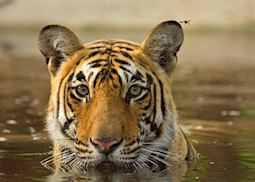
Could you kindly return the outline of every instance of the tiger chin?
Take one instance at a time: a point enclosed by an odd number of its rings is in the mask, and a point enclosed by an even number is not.
[[[166,21],[155,27],[147,36],[141,45],[127,40],[111,39],[98,40],[87,44],[82,44],[78,38],[71,30],[59,25],[48,25],[41,30],[38,41],[39,49],[45,58],[51,78],[51,92],[49,102],[47,118],[47,129],[54,146],[53,156],[43,161],[45,165],[53,160],[56,171],[77,169],[81,171],[83,169],[96,168],[105,164],[111,164],[120,168],[154,168],[160,165],[171,166],[172,161],[193,161],[197,158],[195,150],[184,134],[177,122],[177,115],[175,105],[171,93],[171,80],[173,72],[177,64],[177,54],[183,42],[183,29],[177,21]]]

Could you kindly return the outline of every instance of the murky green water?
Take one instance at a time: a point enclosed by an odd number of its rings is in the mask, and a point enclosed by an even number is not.
[[[219,181],[244,182],[255,181],[255,52],[255,37],[239,34],[228,34],[211,34],[207,35],[187,34],[184,45],[180,51],[179,60],[179,66],[176,71],[173,90],[180,117],[180,121],[200,155],[195,167],[183,177],[181,181]],[[50,155],[51,145],[44,130],[44,119],[49,93],[49,76],[44,61],[36,47],[36,32],[12,32],[8,31],[0,34],[0,129],[0,181],[180,181],[167,172],[124,174],[117,171],[110,171],[93,172],[87,175],[80,176],[72,174],[55,175],[40,165],[40,161]],[[144,33],[121,34],[104,32],[99,34],[80,33],[80,37],[84,42],[106,37],[114,37],[142,41]]]

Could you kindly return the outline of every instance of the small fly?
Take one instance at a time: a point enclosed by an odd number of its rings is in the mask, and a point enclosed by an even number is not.
[[[186,20],[182,21],[179,21],[179,23],[189,24],[191,21],[192,20]]]

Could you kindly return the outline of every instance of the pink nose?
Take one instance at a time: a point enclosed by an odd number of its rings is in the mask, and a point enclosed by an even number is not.
[[[112,140],[105,140],[93,139],[95,140],[91,140],[91,142],[99,151],[99,152],[108,154],[109,153],[113,151],[121,142],[121,140],[114,139]]]

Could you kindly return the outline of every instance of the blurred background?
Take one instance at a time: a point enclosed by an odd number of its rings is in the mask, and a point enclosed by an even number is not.
[[[155,26],[164,20],[175,20],[181,22],[184,30],[185,38],[184,43],[179,53],[179,64],[174,76],[173,87],[173,92],[179,113],[180,122],[195,146],[200,155],[196,168],[184,176],[182,181],[255,181],[255,175],[255,66],[255,0],[216,0],[212,1],[196,0],[192,1],[186,0],[131,0],[127,1],[121,0],[74,0],[46,0],[42,1],[26,0],[0,0],[0,133],[0,181],[15,181],[18,176],[20,181],[45,180],[50,173],[40,165],[39,161],[48,156],[51,149],[51,144],[44,129],[44,121],[50,89],[49,76],[45,62],[37,47],[37,37],[41,28],[49,24],[61,24],[73,30],[84,43],[103,38],[119,38],[142,42],[147,33]]]
[[[36,2],[32,0],[20,1],[22,0],[0,0],[1,12],[1,16],[0,20],[2,26],[19,27],[35,27],[51,23],[56,23],[63,24],[74,27],[93,27],[104,26],[109,27],[113,26],[117,28],[140,28],[149,27],[161,21],[171,19],[181,20],[188,19],[193,20],[193,26],[208,26],[214,29],[230,28],[241,29],[245,29],[245,26],[254,24],[255,18],[255,2],[252,0],[236,0],[226,1],[218,0],[210,1],[196,0],[192,2],[185,0],[161,0],[156,2],[152,0],[142,0],[138,1],[134,0],[125,1],[121,0],[97,0],[93,1],[85,0],[77,0],[71,3],[67,0],[48,0]]]

